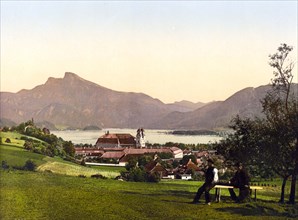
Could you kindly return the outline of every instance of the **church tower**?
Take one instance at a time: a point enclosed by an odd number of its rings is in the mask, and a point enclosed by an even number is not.
[[[143,128],[139,128],[137,131],[136,140],[136,147],[139,148],[145,148],[146,146],[145,141],[145,137],[144,130]]]

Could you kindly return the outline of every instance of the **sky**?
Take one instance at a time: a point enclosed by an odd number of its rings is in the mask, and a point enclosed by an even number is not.
[[[72,72],[87,80],[116,91],[144,93],[165,103],[184,100],[195,102],[206,102],[224,100],[245,87],[256,87],[270,83],[273,76],[273,69],[268,64],[270,54],[274,54],[281,43],[285,43],[294,47],[290,58],[296,65],[294,71],[294,82],[298,82],[297,71],[297,1],[135,1],[1,1],[1,91],[16,92],[22,89],[31,89],[46,82],[49,77],[62,78],[66,72]]]

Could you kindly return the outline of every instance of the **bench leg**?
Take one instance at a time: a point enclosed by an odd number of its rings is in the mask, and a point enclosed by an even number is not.
[[[216,202],[220,202],[220,197],[221,189],[220,188],[216,188],[215,193],[215,200]]]
[[[257,197],[257,192],[256,194],[257,190],[255,188],[255,196],[254,200],[256,201]]]

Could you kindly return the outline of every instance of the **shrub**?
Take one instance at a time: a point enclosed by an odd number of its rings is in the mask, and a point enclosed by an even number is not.
[[[3,160],[2,163],[2,169],[9,169],[9,164],[8,166],[7,161]]]
[[[92,177],[90,178],[102,179],[106,179],[108,178],[100,174],[95,174],[90,176]]]
[[[4,126],[2,130],[2,132],[8,132],[9,130],[10,129],[6,126]]]
[[[154,173],[150,173],[146,175],[146,178],[147,182],[156,182],[156,183],[160,181],[160,179],[161,179],[159,174],[155,172]]]
[[[146,182],[146,172],[138,167],[134,168],[130,170],[128,175],[127,177],[128,181],[141,182]]]
[[[83,159],[80,163],[80,165],[85,166],[86,166],[85,160]]]
[[[30,160],[27,160],[23,168],[24,168],[24,170],[32,171],[36,171],[35,170],[37,166],[36,163],[32,160],[28,159]]]
[[[11,140],[8,138],[6,138],[5,143],[11,143]]]
[[[196,181],[203,181],[205,178],[203,174],[195,172],[192,176],[192,179]]]

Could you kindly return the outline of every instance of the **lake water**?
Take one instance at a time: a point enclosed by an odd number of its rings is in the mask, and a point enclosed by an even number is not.
[[[209,143],[213,143],[222,139],[223,138],[219,136],[209,135],[177,135],[169,134],[170,130],[153,130],[147,129],[149,130],[145,130],[145,136],[146,142],[153,144],[155,143],[164,144],[167,142],[181,143],[188,144],[197,144],[199,143],[204,144]],[[71,141],[75,144],[85,143],[94,145],[99,137],[103,135],[108,131],[111,133],[128,133],[136,137],[136,129],[118,129],[112,128],[110,129],[99,130],[93,131],[76,131],[78,130],[70,131],[52,131],[53,134],[64,139],[66,141]]]

